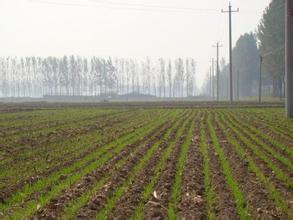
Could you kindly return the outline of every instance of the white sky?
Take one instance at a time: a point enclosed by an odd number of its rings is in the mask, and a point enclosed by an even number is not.
[[[0,56],[59,56],[72,54],[86,56],[105,56],[143,58],[149,56],[154,59],[161,57],[169,58],[184,57],[194,57],[197,62],[197,77],[199,84],[204,77],[209,67],[209,60],[217,54],[212,45],[219,40],[224,46],[221,50],[221,56],[228,57],[228,14],[223,14],[219,11],[228,7],[228,0],[0,0]],[[234,9],[239,7],[240,13],[233,13],[233,39],[234,43],[241,34],[255,30],[265,8],[271,0],[231,0]],[[138,6],[133,8],[130,4],[158,5],[163,6],[159,9]],[[183,9],[174,11],[165,7],[177,7]],[[181,8],[191,8],[197,10],[186,10]],[[60,4],[51,4],[58,1]]]

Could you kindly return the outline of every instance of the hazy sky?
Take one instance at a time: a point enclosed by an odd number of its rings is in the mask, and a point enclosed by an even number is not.
[[[0,56],[59,56],[71,54],[86,56],[109,56],[142,58],[149,56],[155,59],[159,57],[171,58],[180,57],[193,57],[197,60],[198,81],[202,80],[208,69],[210,58],[216,56],[215,49],[211,47],[216,41],[220,41],[224,46],[221,50],[221,56],[228,57],[228,15],[220,12],[222,8],[227,10],[229,0],[223,0],[0,0]],[[234,9],[239,7],[240,13],[233,13],[233,38],[234,43],[241,34],[255,30],[265,8],[271,0],[231,0]]]

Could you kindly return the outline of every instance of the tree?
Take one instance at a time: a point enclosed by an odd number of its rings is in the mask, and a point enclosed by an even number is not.
[[[265,11],[262,20],[258,26],[257,35],[259,42],[259,46],[260,52],[264,57],[263,63],[264,75],[268,78],[272,80],[273,88],[273,96],[282,96],[282,88],[284,85],[285,61],[285,52],[284,48],[285,40],[285,4],[284,0],[272,0],[272,1]]]
[[[192,78],[190,65],[190,61],[191,60],[187,59],[185,61],[185,71],[186,87],[186,93],[187,97],[191,95],[191,87],[192,89],[191,82],[192,84],[191,78]]]
[[[179,97],[183,97],[184,89],[184,65],[183,60],[182,58],[178,58],[175,62],[176,73],[174,83],[175,83],[174,85],[177,91],[177,93]],[[176,94],[176,91],[173,92]]]
[[[160,81],[159,87],[160,95],[162,95],[162,93],[165,98],[166,96],[166,90],[165,86],[166,78],[165,71],[166,73],[165,69],[166,63],[164,59],[162,58],[159,59],[160,67],[160,78],[159,83]]]
[[[90,81],[89,75],[88,64],[88,60],[84,58],[83,61],[83,73],[82,71],[83,75],[82,77],[83,79],[83,83],[81,91],[82,94],[82,96],[85,89],[85,94],[86,96],[89,95],[89,87],[88,89],[89,85],[89,79]]]
[[[60,62],[59,64],[60,74],[61,72],[60,80],[61,86],[65,87],[66,93],[67,97],[69,94],[69,86],[70,82],[69,75],[68,60],[67,56],[64,56]]]
[[[114,92],[119,94],[135,92],[162,97],[171,96],[176,96],[181,97],[193,94],[194,90],[195,61],[192,59],[185,60],[181,58],[174,61],[170,60],[167,62],[164,58],[160,58],[158,62],[152,62],[150,58],[139,62],[133,59],[115,59],[114,64],[110,56],[108,59],[93,57],[89,59],[71,55],[60,58],[54,57],[19,57],[6,57],[0,58],[0,95],[7,97],[9,96],[28,97],[48,95],[64,95],[68,96],[73,95],[103,95]],[[175,67],[173,73],[173,65]]]
[[[6,61],[6,58],[1,58],[0,61],[0,76],[1,82],[0,86],[1,90],[0,90],[3,96],[7,96],[8,94],[9,87],[8,82],[8,69]]]
[[[116,69],[113,64],[112,61],[113,60],[109,57],[106,63],[106,67],[105,65],[106,71],[106,87],[108,90],[108,91],[113,92],[114,89],[117,81]],[[105,91],[106,94],[108,92],[106,91]]]
[[[234,77],[233,75],[234,83],[233,82],[235,91],[237,86],[236,80],[237,80],[236,74],[239,70],[239,90],[241,96],[253,96],[257,95],[258,91],[256,87],[259,74],[259,52],[257,47],[257,43],[255,37],[252,33],[245,33],[244,35],[240,36],[232,53],[234,62],[233,65],[233,69]],[[236,91],[233,92],[236,94]]]
[[[167,70],[168,83],[169,91],[169,97],[172,97],[172,65],[171,60],[169,60]]]
[[[191,87],[192,95],[195,95],[196,86],[195,81],[196,67],[196,63],[194,59],[192,57],[191,62],[191,81],[192,81],[190,85]]]

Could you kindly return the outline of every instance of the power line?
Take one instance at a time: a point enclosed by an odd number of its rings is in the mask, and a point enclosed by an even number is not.
[[[60,1],[56,2],[57,1],[37,0],[28,0],[33,3],[44,4],[61,6],[82,7],[89,7],[112,9],[126,10],[139,11],[154,11],[165,12],[186,13],[186,12],[199,14],[202,13],[209,13],[218,11],[215,9],[202,9],[190,8],[172,7],[156,5],[131,4],[122,3],[106,1],[97,2],[95,1],[87,1],[89,2],[93,2],[88,4],[87,3],[65,2]]]
[[[200,8],[178,7],[174,6],[154,5],[143,4],[122,2],[117,2],[105,0],[88,0],[88,3],[75,2],[65,1],[61,1],[37,0],[28,0],[29,2],[34,3],[52,5],[60,6],[79,7],[86,7],[91,8],[96,7],[94,8],[113,9],[123,10],[140,11],[147,12],[151,11],[180,13],[189,13],[202,14],[215,13],[219,11],[216,9]],[[246,10],[243,12],[250,13],[255,13],[258,11],[252,10]]]
[[[158,5],[153,5],[138,3],[117,2],[113,1],[105,0],[88,0],[91,2],[101,3],[105,3],[113,5],[126,6],[132,7],[149,8],[157,9],[172,10],[180,10],[195,11],[200,12],[205,11],[216,12],[219,10],[215,9],[201,9],[185,7],[181,7]]]

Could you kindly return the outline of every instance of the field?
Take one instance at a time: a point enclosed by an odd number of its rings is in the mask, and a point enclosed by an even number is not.
[[[286,119],[282,108],[254,108],[247,106],[243,108],[224,108],[223,106],[209,107],[208,104],[200,106],[168,106],[164,108],[157,106],[136,106],[129,108],[118,106],[114,108],[91,106],[60,106],[55,107],[51,106],[15,107],[8,105],[0,108],[0,219],[43,218],[74,219],[231,219],[293,219],[293,121]]]

